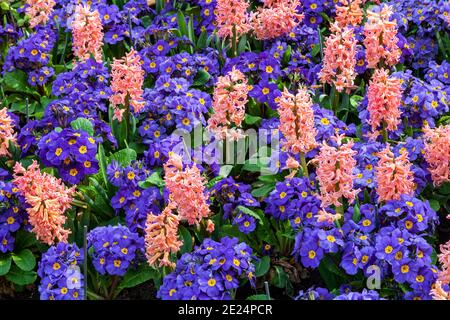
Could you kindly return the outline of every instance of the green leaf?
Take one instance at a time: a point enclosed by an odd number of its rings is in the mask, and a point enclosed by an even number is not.
[[[35,282],[35,281],[37,277],[37,273],[33,271],[24,271],[15,266],[12,266],[10,272],[6,275],[6,279],[18,285],[27,285]]]
[[[194,79],[193,86],[202,86],[207,82],[208,82],[210,78],[210,74],[206,71],[202,69],[199,69]]]
[[[240,205],[236,207],[238,208],[237,209],[243,213],[251,216],[258,220],[259,224],[262,225],[264,224],[263,220],[260,215],[257,214],[257,213],[246,207]]]
[[[127,166],[131,164],[131,162],[136,160],[137,158],[137,154],[135,150],[128,148],[117,151],[108,158],[109,162],[108,160],[109,163],[114,160],[118,162],[123,166]]]
[[[107,165],[105,153],[104,149],[103,144],[100,143],[98,147],[97,160],[98,158],[99,167],[102,178],[105,185],[106,186],[108,185],[107,172],[106,174],[107,166]]]
[[[193,19],[194,21],[192,14],[189,18],[188,26],[187,30],[188,34],[188,38],[189,38],[193,45],[195,45],[196,41],[195,32],[193,25]]]
[[[156,186],[159,188],[164,186],[164,180],[161,178],[159,173],[158,172],[154,172],[144,181],[139,182],[138,184],[140,187],[145,189],[151,186]]]
[[[325,283],[326,287],[331,291],[332,290],[338,288],[338,282],[337,282],[335,274],[329,271],[324,262],[322,260],[318,268],[321,277]]]
[[[246,46],[247,42],[247,37],[248,36],[245,35],[241,36],[238,44],[237,53],[239,54],[245,51]]]
[[[282,59],[283,64],[287,64],[291,59],[292,49],[290,45],[288,45]]]
[[[234,167],[233,165],[225,165],[221,166],[219,173],[219,176],[223,177],[221,178],[226,178],[230,173]]]
[[[269,300],[267,296],[268,295],[262,294],[258,294],[256,295],[252,295],[246,298],[246,300],[253,300],[251,301],[258,300]]]
[[[2,255],[4,256],[0,257],[0,276],[2,276],[8,273],[10,269],[11,265],[11,260],[12,260],[10,255]]]
[[[94,129],[92,123],[88,119],[84,118],[78,118],[70,123],[71,127],[75,130],[80,130],[84,131],[90,135],[90,136],[94,136]]]
[[[193,242],[192,237],[188,229],[187,230],[184,226],[180,225],[179,228],[179,232],[180,236],[183,241],[183,245],[180,250],[181,254],[188,252],[191,252],[193,247]]]
[[[350,104],[353,108],[357,108],[357,107],[359,104],[363,99],[364,98],[358,95],[354,95],[352,96],[351,96],[350,100]]]
[[[152,279],[154,280],[160,277],[159,271],[145,264],[141,264],[137,269],[130,268],[123,278],[118,287],[117,291],[121,292],[120,291],[126,288],[131,288],[139,285],[148,281]]]
[[[276,183],[274,182],[269,184],[262,186],[264,187],[257,188],[253,190],[252,190],[251,194],[255,197],[263,197],[268,195],[275,187]]]
[[[186,22],[184,14],[180,11],[178,11],[177,16],[178,28],[181,34],[187,37],[188,37],[188,32],[186,24]]]
[[[321,49],[320,44],[315,44],[311,52],[311,55],[314,57],[319,53]]]
[[[446,183],[445,183],[441,186],[438,188],[439,193],[446,195],[449,195],[450,193],[450,183],[448,182]]]
[[[37,243],[38,242],[34,233],[29,232],[22,229],[21,229],[19,230],[18,230],[15,237],[16,239],[15,246],[15,250],[20,250],[31,247]]]
[[[208,32],[207,34],[206,30],[203,30],[200,35],[197,42],[197,49],[201,49],[206,47],[208,36]]]
[[[9,11],[10,9],[9,4],[6,2],[1,2],[0,4],[0,8],[5,11]]]
[[[15,91],[25,93],[34,94],[38,96],[40,95],[38,94],[28,86],[27,78],[27,74],[24,72],[20,70],[16,69],[15,71],[7,73],[3,76],[4,84],[4,90],[7,91]]]
[[[249,125],[252,125],[257,123],[262,120],[262,118],[258,116],[255,116],[247,114],[246,113],[244,122]]]
[[[270,257],[268,256],[263,256],[259,261],[255,263],[255,276],[258,277],[264,276],[269,270],[270,268]]]
[[[440,205],[439,201],[438,201],[434,199],[430,199],[429,202],[430,206],[434,211],[438,211],[440,209]]]
[[[353,221],[355,222],[359,222],[361,218],[361,216],[360,209],[358,204],[355,204],[354,207],[354,212],[352,218]]]
[[[438,261],[438,258],[436,250],[433,247],[432,252],[432,254],[430,256],[432,265],[436,265]]]
[[[271,158],[269,157],[259,157],[258,159],[257,157],[256,163],[254,163],[255,161],[254,159],[250,159],[254,162],[250,164],[250,160],[247,160],[243,167],[243,171],[244,170],[252,172],[256,172],[260,171],[264,168],[268,168],[267,165],[270,162]]]
[[[279,288],[285,288],[287,284],[288,280],[288,276],[284,270],[279,266],[275,266],[275,276],[272,281],[273,285]]]
[[[245,235],[241,232],[238,229],[235,225],[231,225],[227,224],[221,227],[219,231],[220,237],[228,236],[233,237],[235,237],[241,240],[242,241],[244,241]]]
[[[13,253],[12,258],[17,266],[22,270],[25,271],[29,271],[33,270],[36,264],[36,260],[32,252],[28,249],[24,249],[17,254]]]
[[[24,100],[23,100],[16,102],[12,103],[9,109],[9,111],[15,112],[19,112],[23,114],[27,114],[26,105],[26,101]],[[28,104],[28,115],[29,115],[33,114],[38,106],[38,102],[37,101],[33,101]]]
[[[166,1],[164,0],[156,0],[156,12],[159,14],[162,10],[164,8],[165,4]]]

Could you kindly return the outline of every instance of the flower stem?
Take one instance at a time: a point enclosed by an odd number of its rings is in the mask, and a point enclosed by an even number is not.
[[[306,160],[305,155],[305,153],[303,152],[301,152],[300,155],[301,164],[303,172],[303,175],[308,178],[309,176],[309,174]]]
[[[334,96],[332,108],[334,113],[337,118],[338,115],[339,99],[339,93],[336,89],[334,92]]]
[[[384,142],[386,143],[388,140],[388,135],[386,127],[386,123],[387,122],[383,121],[381,133],[382,133],[383,141]]]
[[[237,26],[233,25],[232,30],[233,35],[232,38],[232,57],[236,57],[237,55],[237,36],[236,27]]]

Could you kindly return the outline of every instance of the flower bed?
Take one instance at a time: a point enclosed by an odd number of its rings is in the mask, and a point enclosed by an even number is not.
[[[0,123],[0,298],[37,298],[48,300],[119,299],[208,300],[248,299],[345,300],[450,299],[450,115],[449,110],[450,78],[449,1],[281,0],[76,1],[68,0],[34,1],[1,1],[0,48],[1,88]]]

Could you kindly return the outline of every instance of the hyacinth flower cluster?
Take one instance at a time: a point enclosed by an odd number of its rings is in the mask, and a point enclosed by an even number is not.
[[[232,290],[238,288],[240,283],[243,279],[247,279],[253,286],[255,283],[255,265],[256,259],[253,255],[252,249],[245,243],[240,241],[236,238],[223,237],[217,242],[208,238],[204,240],[200,246],[195,247],[192,253],[185,253],[177,262],[175,270],[164,278],[163,283],[158,292],[158,297],[164,300],[228,300],[232,298]]]
[[[170,203],[173,203],[176,207],[180,220],[187,221],[189,225],[196,225],[198,226],[203,219],[208,217],[211,213],[208,202],[208,195],[205,189],[205,179],[202,177],[199,169],[195,163],[190,167],[187,165],[183,166],[183,160],[179,155],[172,153],[169,159],[164,165],[165,177],[164,175],[165,186],[170,193],[169,199]]]
[[[145,233],[145,245],[146,255],[149,265],[154,266],[175,268],[175,263],[170,260],[170,254],[176,254],[180,249],[182,243],[178,238],[178,234],[179,216],[174,214],[173,212],[177,207],[172,201],[159,215],[155,215],[151,212],[147,217]]]
[[[439,186],[446,182],[450,182],[450,125],[443,126],[432,129],[428,126],[423,129],[425,144],[424,149],[425,153],[424,156],[428,165],[428,170],[431,174],[434,185]]]
[[[356,77],[356,69],[355,71],[357,48],[357,42],[355,38],[353,29],[348,27],[340,27],[336,22],[331,28],[332,34],[325,40],[324,57],[324,61],[322,69],[320,72],[320,79],[322,83],[328,83],[334,85],[337,91],[341,92],[345,89],[347,93],[354,88],[354,81]]]
[[[144,107],[145,103],[142,97],[143,92],[142,88],[145,72],[142,68],[141,63],[141,58],[137,52],[134,49],[120,59],[115,59],[111,67],[111,86],[112,94],[109,99],[114,108],[114,114],[115,118],[121,121],[124,113],[127,108],[133,107],[133,113],[139,113]],[[125,109],[117,107],[120,105],[125,106]]]
[[[439,272],[438,279],[434,285],[434,287],[431,292],[434,299],[439,300],[450,300],[450,286],[449,288],[450,280],[450,239],[448,242],[440,246],[440,252],[438,256],[440,262],[442,266],[442,270]],[[446,219],[450,219],[449,215]]]
[[[61,242],[51,247],[43,254],[39,263],[37,272],[40,279],[39,290],[41,300],[84,300],[84,276],[81,270],[84,258],[83,251],[78,248],[76,244],[70,244]]]
[[[244,234],[248,234],[256,229],[256,222],[254,217],[243,212],[240,207],[248,207],[252,208],[259,207],[260,203],[250,194],[251,187],[243,183],[237,182],[231,177],[219,181],[211,188],[210,195],[214,200],[214,204],[220,204],[223,211],[223,219],[231,219],[233,225],[237,225],[238,229]]]
[[[408,158],[408,151],[402,152],[399,156],[395,156],[391,149],[389,143],[385,148],[378,153],[379,159],[376,169],[377,192],[380,202],[383,201],[397,199],[402,195],[412,195],[416,187],[414,181],[414,175],[411,169],[411,164]]]
[[[353,145],[353,141],[343,142],[344,136],[342,135],[331,138],[336,141],[337,147],[331,146],[324,142],[320,149],[319,153],[314,160],[317,164],[317,171],[316,169],[317,178],[320,188],[320,198],[324,209],[333,204],[336,208],[340,210],[343,203],[344,197],[349,203],[353,203],[357,194],[360,190],[353,188],[354,170],[357,162],[354,158],[357,152],[352,149]],[[323,212],[325,216],[319,219],[325,219],[327,215]],[[339,213],[335,218],[340,219]]]
[[[284,35],[288,33],[302,21],[304,17],[304,15],[297,12],[297,8],[300,4],[300,0],[265,0],[263,8],[258,8],[258,11],[251,16],[251,26],[257,38],[263,40],[276,38]]]
[[[125,226],[117,225],[119,226],[112,226],[98,227],[90,231],[87,236],[88,245],[88,249],[92,258],[93,265],[96,271],[103,275],[112,275],[123,276],[129,268],[134,266],[142,257],[144,248],[144,239]]]
[[[215,15],[216,20],[218,29],[218,35],[222,37],[230,37],[237,36],[239,37],[245,34],[252,29],[249,21],[250,17],[247,11],[250,4],[247,0],[216,0]]]
[[[94,174],[98,172],[98,162],[95,157],[97,153],[97,144],[102,141],[91,136],[83,130],[74,130],[70,128],[66,128],[61,130],[55,130],[42,137],[38,143],[39,155],[45,165],[57,168],[60,175],[64,182],[72,184],[76,184],[83,180],[86,176]]]
[[[213,106],[214,113],[211,116],[208,121],[208,128],[219,141],[228,138],[232,140],[237,140],[243,137],[242,130],[239,129],[245,117],[245,105],[248,100],[249,87],[245,75],[238,70],[233,68],[226,76],[220,77],[214,89]],[[236,128],[230,126],[234,124]]]
[[[102,54],[101,49],[103,45],[103,38],[102,23],[98,9],[91,11],[89,7],[81,4],[76,7],[70,27],[72,28],[73,39],[73,43],[72,47],[75,57],[82,61],[89,59],[91,54],[97,62],[102,62]]]
[[[317,131],[314,127],[314,112],[312,108],[312,101],[310,96],[306,89],[301,87],[295,96],[286,89],[283,92],[278,102],[279,106],[277,110],[280,115],[280,125],[279,129],[285,139],[282,143],[284,148],[288,151],[294,154],[301,153],[303,156],[317,146],[315,138]]]
[[[365,1],[361,0],[339,0],[336,6],[336,15],[335,20],[339,27],[343,28],[350,25],[352,26],[356,26],[360,25],[363,19],[363,12],[361,7]]]
[[[133,233],[139,230],[144,230],[146,225],[147,215],[150,212],[156,215],[160,213],[163,202],[163,198],[158,188],[154,186],[150,186],[145,189],[139,186],[139,183],[144,181],[151,173],[142,162],[134,162],[128,166],[122,166],[118,162],[113,160],[107,167],[107,174],[109,182],[114,186],[118,188],[111,200],[111,204],[112,208],[119,212],[119,210],[124,210],[126,224]]]
[[[391,20],[392,10],[391,6],[383,5],[379,12],[367,10],[367,21],[364,27],[364,36],[365,34],[364,44],[366,51],[367,64],[368,68],[376,68],[379,63],[382,62],[389,66],[395,65],[398,61],[401,55],[401,51],[398,46],[397,27],[396,20]]]
[[[70,209],[76,187],[67,188],[60,179],[57,179],[47,173],[42,173],[37,163],[34,159],[33,162],[26,170],[21,164],[17,162],[14,167],[14,178],[13,183],[25,200],[27,206],[28,220],[37,239],[49,245],[59,241],[66,242],[71,230],[63,228],[67,218],[65,214],[66,210]]]
[[[2,108],[0,111],[0,157],[10,156],[10,152],[8,151],[10,143],[15,143],[16,139],[16,135],[14,132],[14,123],[6,108]]]
[[[34,28],[39,25],[45,25],[50,18],[53,12],[54,7],[57,3],[53,0],[27,0],[25,8],[26,15],[30,18],[29,22],[30,28]]]
[[[370,118],[369,122],[375,135],[377,130],[395,131],[400,123],[401,121],[401,112],[400,108],[402,96],[402,93],[400,79],[389,75],[388,70],[382,69],[376,69],[369,84],[368,93],[368,104],[367,109],[370,115]]]

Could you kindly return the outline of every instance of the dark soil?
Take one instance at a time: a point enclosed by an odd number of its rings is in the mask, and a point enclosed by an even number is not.
[[[147,282],[132,288],[126,289],[125,289],[121,292],[117,298],[117,300],[156,300],[156,289],[153,284],[154,283],[148,282]]]
[[[0,277],[0,300],[39,300],[39,293],[37,289],[37,286],[33,284],[28,286],[22,287],[18,287],[13,284],[5,279],[4,277]]]

